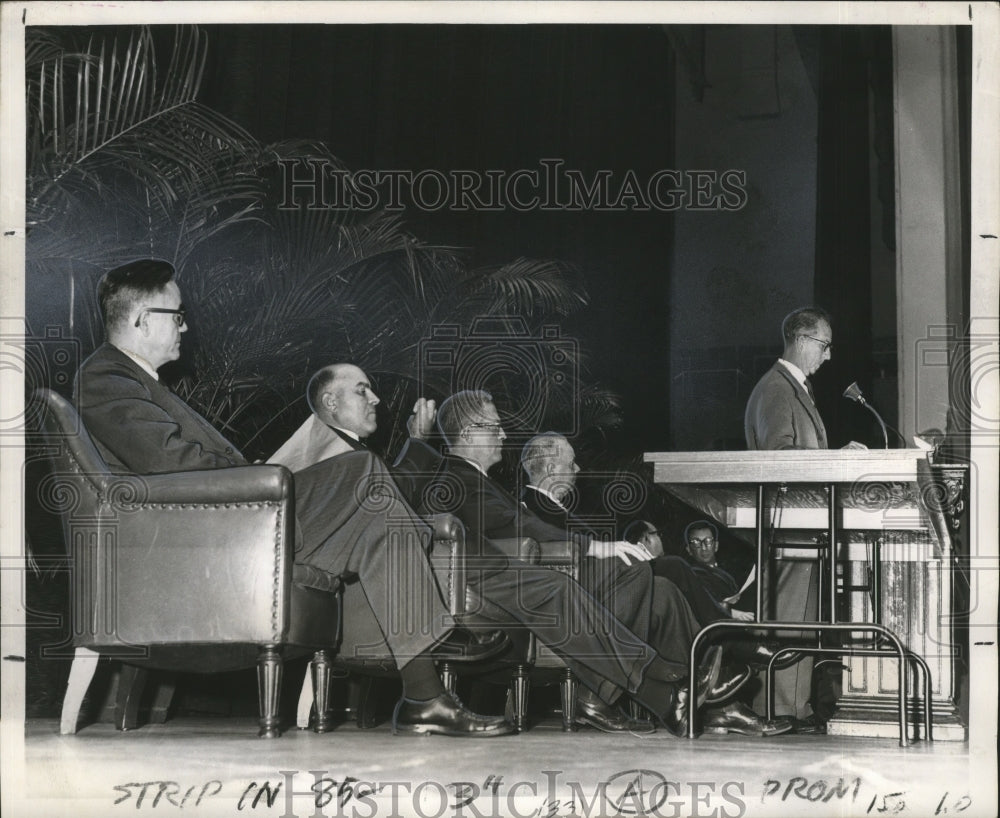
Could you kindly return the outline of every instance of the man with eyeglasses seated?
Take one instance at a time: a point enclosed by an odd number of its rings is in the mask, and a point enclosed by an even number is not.
[[[684,536],[687,558],[665,554],[662,542],[662,532],[646,520],[636,519],[627,525],[622,535],[625,540],[641,545],[649,551],[653,557],[654,570],[672,579],[684,588],[690,579],[712,599],[711,609],[700,608],[706,614],[698,617],[703,626],[720,618],[731,618],[744,621],[753,621],[754,615],[750,612],[732,607],[739,601],[741,594],[734,576],[717,564],[718,540],[717,530],[713,524],[702,520],[691,524],[685,529]]]
[[[744,426],[747,447],[751,450],[812,449],[829,449],[826,430],[815,403],[810,377],[831,357],[833,338],[831,317],[824,310],[813,307],[795,309],[784,318],[781,329],[784,347],[782,355],[754,387],[745,409]],[[816,560],[779,560],[775,590],[776,600],[775,615],[779,620],[798,621],[817,621],[818,603],[815,585]],[[804,722],[801,732],[810,728],[813,716],[809,701],[813,661],[806,657],[793,668],[775,675],[775,701],[779,712],[792,714]],[[843,449],[865,449],[863,444],[851,440]]]
[[[734,576],[717,564],[718,531],[714,524],[704,520],[695,521],[685,528],[684,539],[688,558],[665,554],[660,530],[647,521],[639,519],[630,523],[622,534],[625,539],[642,545],[654,555],[654,571],[665,576],[688,576],[717,603],[717,615],[702,624],[729,617],[743,621],[753,621],[755,615],[731,607],[739,600],[741,593]],[[781,718],[768,721],[740,701],[732,701],[722,707],[707,710],[702,718],[706,732],[739,734],[762,737],[778,735],[791,731],[794,727],[789,719]],[[746,662],[756,671],[763,669],[774,655],[776,647],[757,640],[730,636],[726,643],[731,658]],[[778,667],[783,667],[794,661],[796,657],[787,657],[779,662]]]
[[[585,723],[603,730],[636,730],[637,726],[613,705],[626,690],[677,734],[687,729],[682,706],[689,691],[669,685],[686,677],[687,651],[698,626],[683,598],[674,597],[676,616],[663,626],[651,622],[651,594],[640,591],[641,583],[653,583],[648,566],[642,565],[629,580],[636,585],[618,600],[610,588],[608,608],[572,578],[552,568],[522,564],[510,557],[505,561],[490,540],[529,536],[541,542],[567,540],[567,530],[540,520],[486,473],[501,460],[505,432],[491,394],[482,390],[457,392],[442,403],[436,414],[437,425],[448,449],[442,456],[413,436],[393,467],[402,482],[411,486],[418,511],[425,513],[450,512],[456,514],[466,526],[468,548],[480,570],[468,574],[499,623],[523,624],[563,659],[590,693],[581,701]],[[732,679],[718,681],[719,651],[711,650],[712,673],[700,672],[696,687],[697,702],[720,699],[733,692]],[[643,551],[623,544],[586,540],[589,555],[606,561],[621,558],[625,564],[648,558]]]
[[[394,714],[393,732],[485,737],[509,734],[514,729],[504,718],[476,715],[443,688],[434,663],[435,651],[460,652],[468,659],[485,658],[503,648],[506,640],[481,643],[459,630],[444,604],[423,547],[432,532],[399,496],[391,494],[391,479],[383,463],[370,452],[353,450],[311,465],[295,474],[296,562],[333,575],[356,574],[364,593],[355,594],[352,615],[344,623],[345,632],[354,624],[364,624],[372,639],[381,639],[395,661],[403,681],[403,695]],[[159,380],[157,369],[180,356],[181,335],[186,331],[185,314],[172,265],[163,260],[140,260],[112,269],[99,281],[98,298],[107,339],[81,366],[75,389],[82,420],[112,471],[151,474],[190,470],[208,470],[249,465],[241,453],[199,414]],[[350,384],[350,420],[343,423],[345,430],[364,436],[376,402],[361,371],[354,367],[341,373]],[[406,571],[391,565],[388,534],[391,530],[405,547]],[[377,503],[365,503],[365,485],[379,492]],[[403,607],[401,600],[419,599],[425,604]],[[390,591],[392,582],[404,585]]]

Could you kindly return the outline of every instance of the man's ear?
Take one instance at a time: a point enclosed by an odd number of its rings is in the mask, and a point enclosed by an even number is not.
[[[322,405],[330,414],[334,414],[337,409],[337,399],[333,392],[323,392],[321,400]]]

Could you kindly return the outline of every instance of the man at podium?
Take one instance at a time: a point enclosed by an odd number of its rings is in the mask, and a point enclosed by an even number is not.
[[[747,448],[753,450],[802,449],[827,449],[828,445],[826,430],[817,408],[809,379],[831,356],[833,336],[830,316],[822,309],[811,307],[795,309],[782,322],[783,354],[754,387],[747,404],[744,421]],[[780,560],[775,585],[775,617],[780,620],[818,621],[818,601],[815,574],[820,569],[816,560]],[[791,714],[808,725],[816,722],[809,702],[813,660],[805,658],[793,667],[775,674],[775,705],[777,714]],[[864,449],[865,445],[852,441],[843,448]]]

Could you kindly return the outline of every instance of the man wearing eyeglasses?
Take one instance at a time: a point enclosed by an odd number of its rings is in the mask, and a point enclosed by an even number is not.
[[[747,447],[751,450],[807,449],[829,449],[826,430],[815,403],[810,378],[831,356],[833,336],[830,316],[821,308],[807,307],[797,309],[787,315],[781,324],[784,349],[781,357],[760,380],[752,391],[746,407],[744,425]],[[777,571],[775,616],[780,620],[817,621],[818,609],[815,582],[816,564],[814,559],[800,560],[781,560]],[[809,719],[812,713],[808,700],[811,687],[812,659],[805,658],[793,668],[776,674],[775,697],[777,712],[793,714],[801,719]],[[843,448],[865,449],[863,444],[852,441]]]
[[[833,338],[830,316],[822,309],[810,307],[798,309],[787,315],[782,324],[783,355],[760,380],[752,392],[746,408],[744,426],[747,445],[750,450],[801,449],[827,449],[828,441],[824,424],[816,406],[809,378],[831,357]],[[852,441],[843,448],[865,449],[863,444]]]
[[[388,535],[391,530],[401,543],[425,544],[431,532],[393,489],[386,467],[372,452],[325,452],[324,459],[295,473],[296,561],[332,575],[355,574],[364,593],[348,594],[353,608],[343,627],[356,629],[350,642],[357,645],[379,639],[392,654],[402,678],[403,694],[393,718],[393,732],[485,737],[508,734],[514,729],[503,717],[481,716],[466,709],[458,699],[444,689],[434,666],[434,653],[460,650],[465,659],[485,658],[503,648],[503,641],[456,639],[454,622],[440,597],[432,570],[422,548],[396,549],[396,559],[405,558],[405,565],[393,565]],[[206,420],[159,380],[157,368],[179,357],[181,335],[187,327],[172,264],[158,260],[141,260],[112,269],[102,279],[97,290],[107,339],[81,366],[75,390],[83,423],[112,471],[151,474],[249,465],[240,452]],[[348,366],[329,370],[330,378],[317,386],[313,399],[339,405],[338,426],[360,438],[374,429],[374,407],[378,400],[360,369]],[[363,503],[365,485],[379,491],[378,508]],[[340,387],[352,386],[346,397]],[[416,598],[427,604],[409,604]]]
[[[585,577],[580,584],[555,568],[528,565],[501,553],[492,541],[526,536],[542,542],[567,540],[567,526],[550,524],[532,513],[487,473],[502,460],[502,443],[507,437],[491,394],[482,390],[459,391],[443,401],[436,413],[437,426],[446,445],[446,454],[439,455],[413,436],[394,465],[398,481],[411,484],[419,513],[449,512],[459,516],[466,528],[466,547],[470,556],[469,583],[475,585],[493,622],[524,625],[565,661],[586,689],[577,705],[582,722],[605,731],[645,729],[619,711],[614,703],[626,689],[676,733],[684,732],[686,716],[681,706],[692,693],[698,705],[730,696],[739,680],[718,677],[722,653],[713,653],[688,689],[674,685],[686,676],[687,651],[698,625],[685,601],[677,594],[671,613],[652,609],[652,573],[643,560],[649,559],[644,550],[627,543],[606,543],[584,536],[587,554],[619,570],[631,562],[631,570],[611,571],[611,578],[628,572],[629,589],[619,595],[598,593]],[[651,623],[660,614],[665,622]]]

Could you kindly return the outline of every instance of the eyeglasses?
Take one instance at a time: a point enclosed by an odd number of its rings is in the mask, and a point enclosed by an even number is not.
[[[716,538],[712,536],[701,538],[692,538],[688,540],[688,545],[692,547],[697,547],[702,546],[709,547],[716,544]]]
[[[798,337],[807,338],[814,341],[818,343],[822,346],[822,352],[824,353],[832,347],[832,341],[825,341],[821,339],[813,337],[808,335],[803,334]]]
[[[489,429],[493,430],[497,433],[502,430],[502,424],[498,423],[473,423],[468,425],[464,428],[476,428]]]
[[[186,313],[183,308],[179,309],[158,308],[144,307],[137,318],[134,326],[139,328],[143,312],[169,314],[173,315],[173,319],[176,326],[180,327],[184,325]]]

